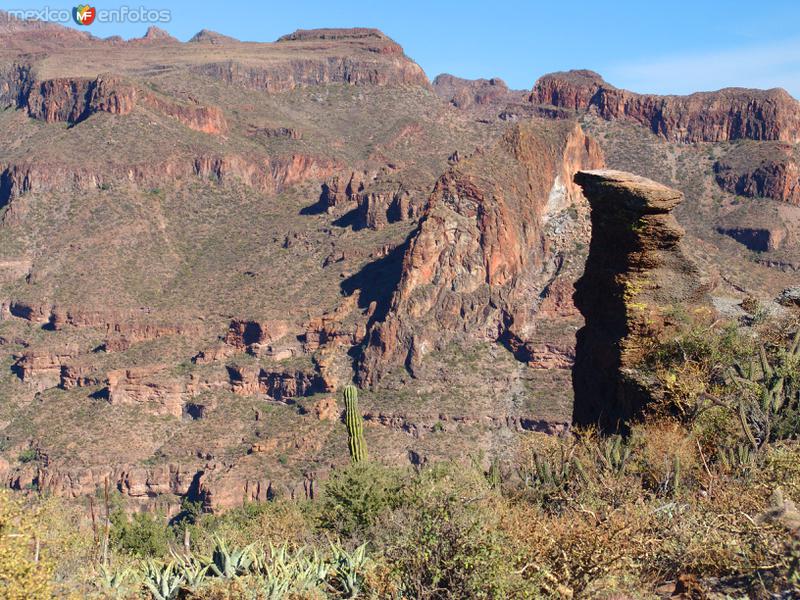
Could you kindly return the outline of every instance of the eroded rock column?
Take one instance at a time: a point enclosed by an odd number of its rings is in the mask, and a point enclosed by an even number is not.
[[[647,343],[664,328],[666,317],[678,306],[691,310],[706,306],[706,287],[695,264],[685,253],[681,243],[684,232],[671,212],[683,199],[682,193],[645,178],[621,171],[596,170],[577,172],[575,182],[582,187],[591,208],[592,237],[584,274],[575,284],[574,303],[585,318],[585,326],[578,331],[573,381],[575,396],[573,423],[580,425],[597,424],[606,431],[620,429],[653,398],[653,391],[637,368]]]

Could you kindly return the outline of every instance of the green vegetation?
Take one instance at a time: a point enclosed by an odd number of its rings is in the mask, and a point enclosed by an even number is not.
[[[33,448],[28,448],[21,452],[18,457],[19,462],[24,463],[32,462],[36,460],[38,456],[37,451]]]

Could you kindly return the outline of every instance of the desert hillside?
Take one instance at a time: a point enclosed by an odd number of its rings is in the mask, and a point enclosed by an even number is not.
[[[0,13],[0,551],[6,524],[14,528],[12,564],[24,564],[24,598],[87,597],[220,598],[663,598],[796,597],[799,476],[800,104],[785,91],[732,88],[666,97],[620,89],[587,69],[531,76],[530,89],[512,90],[501,80],[426,74],[396,41],[370,28],[297,30],[270,43],[243,42],[205,29],[185,43],[152,26],[141,39],[98,38],[77,30]]]
[[[375,455],[390,463],[423,463],[476,448],[501,457],[521,431],[561,432],[571,424],[575,333],[584,320],[572,302],[573,283],[583,271],[589,244],[588,206],[572,176],[579,170],[608,166],[646,175],[685,192],[676,216],[691,240],[688,249],[709,279],[715,304],[730,313],[748,295],[768,301],[794,281],[800,265],[795,145],[800,135],[800,107],[786,92],[734,89],[682,97],[644,96],[615,88],[591,72],[554,73],[538,79],[530,92],[510,90],[500,79],[467,81],[444,74],[430,80],[396,42],[371,29],[298,31],[271,43],[244,43],[205,30],[184,44],[153,28],[141,40],[98,39],[66,28],[11,20],[0,31],[0,91],[3,140],[0,155],[2,349],[3,478],[12,489],[33,486],[75,498],[96,488],[106,477],[137,502],[193,496],[215,509],[279,493],[308,497],[328,470],[346,459],[336,394],[349,381],[361,385],[367,439]],[[18,462],[23,452],[34,452],[35,461]]]

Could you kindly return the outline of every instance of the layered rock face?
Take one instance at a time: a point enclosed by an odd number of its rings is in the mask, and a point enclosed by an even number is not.
[[[613,87],[592,71],[581,70],[550,74],[538,79],[529,97],[532,103],[550,105],[581,111],[593,111],[605,119],[627,118],[649,127],[654,133],[670,141],[687,143],[696,142],[716,142],[740,139],[785,141],[794,143],[800,141],[800,104],[783,89],[760,90],[728,88],[714,92],[702,92],[684,96],[663,96],[638,94]]]
[[[118,78],[98,77],[94,79],[75,78],[71,79],[63,78],[34,82],[24,79],[17,84],[19,108],[24,108],[30,117],[50,123],[59,122],[78,123],[99,112],[104,112],[119,115],[128,115],[139,105],[176,119],[191,129],[212,134],[223,134],[228,128],[223,113],[218,107],[182,104],[139,89],[135,86]],[[29,77],[28,71],[17,71],[17,76],[25,78]],[[7,84],[9,89],[8,95],[13,94],[14,84]]]
[[[642,409],[652,398],[652,392],[638,374],[636,368],[645,344],[664,327],[669,311],[678,305],[699,311],[707,304],[707,289],[693,260],[688,257],[681,243],[684,231],[671,213],[683,200],[683,193],[645,178],[621,171],[598,170],[577,172],[575,182],[582,188],[591,208],[592,237],[584,275],[575,283],[574,302],[587,323],[577,334],[576,358],[573,375],[575,397],[573,421],[581,425],[598,424],[605,429],[616,429]]]
[[[292,58],[272,62],[267,66],[254,65],[234,60],[202,64],[191,68],[198,73],[242,87],[276,93],[286,92],[299,87],[332,83],[363,85],[397,86],[410,85],[431,88],[423,69],[406,57],[398,44],[376,29],[355,28],[351,29],[334,29],[300,30],[280,38],[276,43],[280,50],[301,54],[306,50],[323,51],[319,57],[307,58]],[[346,47],[351,52],[342,52]]]
[[[744,167],[738,168],[725,161],[717,161],[714,166],[715,177],[717,182],[722,189],[733,194],[750,197],[764,197],[782,201],[795,205],[800,205],[800,167],[796,161],[787,156],[784,160],[766,160],[753,167]]]
[[[511,128],[497,146],[459,161],[438,180],[417,231],[413,234],[403,261],[402,276],[385,320],[372,326],[360,370],[361,381],[374,385],[386,370],[403,364],[412,374],[427,353],[444,347],[457,335],[492,341],[514,337],[514,331],[525,329],[536,309],[529,304],[531,290],[542,292],[547,280],[542,268],[548,254],[548,244],[543,235],[543,225],[549,211],[556,212],[579,201],[580,193],[571,180],[575,170],[602,165],[602,157],[595,143],[574,123],[545,124],[533,122]],[[503,168],[503,173],[487,174],[494,168]]]

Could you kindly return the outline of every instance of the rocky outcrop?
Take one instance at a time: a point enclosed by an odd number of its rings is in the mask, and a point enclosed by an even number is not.
[[[574,123],[534,121],[512,127],[497,146],[477,152],[471,157],[459,160],[437,182],[420,223],[412,237],[403,261],[401,278],[385,319],[372,325],[360,368],[361,382],[374,385],[391,367],[405,366],[412,374],[427,353],[442,348],[456,336],[496,341],[506,339],[510,333],[524,338],[538,308],[529,298],[533,290],[543,291],[549,280],[545,267],[550,251],[543,232],[547,218],[580,201],[580,190],[571,182],[574,171],[603,164],[597,145]]]
[[[786,288],[776,299],[778,303],[784,306],[791,307],[800,308],[800,287]]]
[[[174,44],[178,44],[181,42],[163,29],[156,26],[150,26],[143,37],[129,40],[127,44],[140,45],[146,45],[150,46],[155,45]]]
[[[402,178],[392,175],[389,169],[370,171],[353,171],[346,175],[336,175],[323,182],[318,208],[333,214],[339,214],[353,210],[355,218],[353,224],[357,229],[364,228],[378,230],[390,223],[415,219],[419,216],[424,206],[420,190],[408,189]]]
[[[702,92],[684,96],[664,96],[639,94],[617,88],[604,81],[598,74],[591,71],[582,70],[548,74],[537,81],[530,95],[530,102],[582,111],[592,111],[606,119],[627,118],[648,127],[656,134],[674,142],[717,142],[741,139],[786,141],[794,143],[800,141],[800,104],[783,89],[760,90],[736,88],[728,88],[713,92]]]
[[[302,370],[271,368],[255,366],[245,366],[233,364],[227,366],[231,389],[235,393],[242,395],[265,395],[275,400],[282,401],[292,398],[300,397],[326,391],[328,386],[322,377],[316,373]]]
[[[203,29],[190,38],[189,43],[209,44],[214,45],[223,45],[235,43],[239,43],[238,39],[207,29]]]
[[[340,212],[355,208],[358,204],[360,195],[364,190],[367,183],[374,180],[377,174],[364,171],[353,171],[348,175],[334,175],[322,183],[321,189],[320,202],[327,213]]]
[[[301,500],[310,500],[316,498],[319,474],[307,471],[298,477],[279,480],[245,474],[238,466],[216,464],[204,470],[198,480],[198,500],[202,501],[204,509],[214,512],[218,512],[242,506],[250,502],[264,502],[279,497]]]
[[[585,318],[586,324],[578,333],[573,378],[575,397],[573,422],[580,425],[598,424],[605,429],[618,429],[653,399],[655,393],[637,371],[643,349],[663,328],[673,306],[678,305],[698,310],[708,305],[707,290],[695,265],[680,245],[684,232],[671,212],[683,199],[682,193],[642,177],[619,171],[599,170],[579,172],[574,179],[583,189],[591,208],[592,238],[584,274],[575,284],[575,304]]]
[[[47,351],[27,351],[20,356],[14,364],[13,369],[22,381],[32,386],[38,391],[40,391],[62,385],[62,371],[68,368],[68,363],[77,357],[80,353],[77,345],[59,350]]]
[[[12,201],[32,192],[69,192],[111,187],[115,184],[132,185],[144,188],[157,187],[167,177],[174,180],[198,177],[220,185],[233,185],[239,183],[265,193],[273,193],[309,179],[324,179],[336,170],[335,162],[327,158],[303,154],[269,157],[230,155],[204,155],[186,158],[178,157],[148,164],[112,164],[102,167],[81,167],[50,163],[28,162],[0,166],[0,207],[11,203],[3,218],[3,223],[13,225],[25,216],[25,205]]]
[[[440,74],[433,81],[433,89],[439,97],[457,108],[465,109],[490,105],[500,105],[506,103],[523,101],[528,94],[524,91],[510,90],[505,82],[498,78],[469,80],[446,74]]]
[[[758,252],[772,251],[780,248],[787,236],[787,232],[785,228],[779,227],[768,227],[746,226],[725,227],[721,226],[716,229],[719,233],[730,237],[747,247],[749,249]]]
[[[30,64],[16,62],[4,67],[0,67],[0,102],[4,105],[23,106],[25,101],[25,96],[31,87],[35,77],[33,70]]]
[[[791,204],[800,206],[800,167],[797,162],[787,155],[783,160],[766,160],[753,167],[742,166],[740,169],[725,161],[717,161],[714,166],[715,177],[718,184],[723,190],[733,194],[749,197],[764,197],[787,202]]]
[[[310,319],[304,326],[304,331],[299,337],[305,353],[313,353],[320,349],[328,349],[340,346],[353,346],[359,344],[366,334],[366,315],[360,315],[360,318],[349,318],[356,309],[359,298],[357,294],[353,294],[338,306],[335,310]]]
[[[34,487],[42,493],[61,497],[78,498],[93,496],[103,489],[107,482],[111,490],[115,490],[135,502],[146,506],[152,500],[169,494],[183,497],[191,495],[196,489],[196,481],[203,472],[196,467],[173,464],[169,464],[146,468],[134,465],[127,465],[96,467],[68,467],[48,464],[44,466],[26,465],[20,468],[0,472],[0,477],[9,488],[19,490]]]
[[[136,103],[136,89],[131,85],[118,80],[99,77],[95,79],[53,79],[34,83],[24,98],[24,107],[30,117],[50,123],[59,122],[77,123],[98,112],[107,112],[112,114],[127,115],[132,111]]]
[[[68,327],[101,329],[105,335],[105,341],[102,349],[108,352],[124,350],[137,343],[174,335],[193,335],[199,333],[202,329],[198,324],[189,322],[171,323],[154,319],[139,311],[96,311],[46,303],[34,303],[14,300],[9,303],[9,313],[13,316],[44,325],[54,331],[60,331]]]
[[[107,379],[108,383],[107,392],[109,403],[113,405],[129,405],[138,406],[153,414],[162,414],[181,417],[183,413],[185,387],[183,382],[154,376],[167,367],[159,365],[151,367],[139,367],[112,371],[108,373]]]
[[[286,321],[275,320],[258,321],[254,320],[234,319],[230,324],[224,339],[225,343],[240,350],[246,350],[254,346],[271,344],[286,336],[289,332],[289,325]]]

